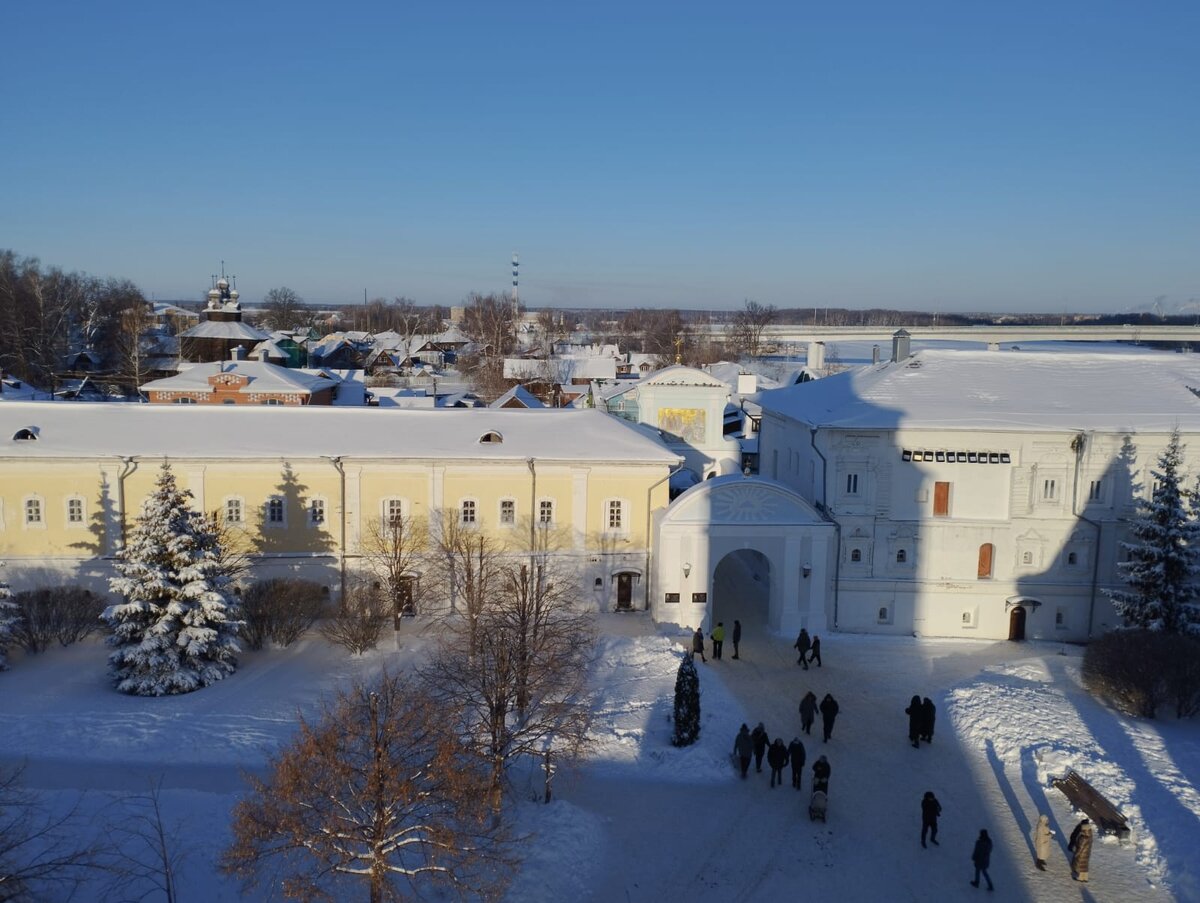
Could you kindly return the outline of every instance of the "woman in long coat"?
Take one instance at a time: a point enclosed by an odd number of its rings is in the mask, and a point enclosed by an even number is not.
[[[923,711],[921,697],[914,695],[911,700],[910,705],[905,711],[909,718],[909,738],[911,743],[914,748],[919,748],[919,740],[922,734]]]
[[[1033,830],[1033,844],[1035,852],[1035,861],[1037,869],[1045,871],[1046,867],[1046,861],[1050,855],[1052,839],[1054,832],[1049,828],[1049,815],[1041,814]]]
[[[1089,820],[1085,818],[1077,825],[1072,834],[1068,849],[1073,851],[1072,868],[1076,880],[1084,883],[1088,882],[1088,875],[1090,858],[1093,842],[1093,827]]]

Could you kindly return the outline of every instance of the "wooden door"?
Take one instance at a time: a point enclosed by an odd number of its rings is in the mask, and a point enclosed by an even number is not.
[[[1013,608],[1010,614],[1010,622],[1009,641],[1023,641],[1025,637],[1026,609],[1022,606],[1018,605]]]
[[[632,608],[632,574],[628,572],[617,574],[617,606],[618,610],[626,610]]]

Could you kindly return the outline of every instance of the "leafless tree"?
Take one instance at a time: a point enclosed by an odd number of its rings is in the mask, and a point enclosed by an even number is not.
[[[471,524],[463,524],[461,512],[455,509],[442,509],[434,515],[433,554],[433,571],[437,588],[443,593],[447,611],[452,615],[461,615],[468,638],[468,648],[475,648],[481,616],[498,583],[504,550],[490,535]]]
[[[241,524],[228,522],[221,510],[213,510],[206,515],[207,529],[215,537],[216,543],[214,549],[219,565],[218,577],[224,586],[230,586],[243,579],[249,571],[251,554],[253,543],[245,528]]]
[[[158,341],[155,331],[155,321],[149,305],[144,302],[130,305],[120,312],[117,318],[112,339],[113,350],[116,356],[116,370],[121,381],[135,393],[150,373],[153,353]]]
[[[731,319],[729,326],[729,339],[732,346],[737,352],[751,358],[756,358],[763,353],[763,337],[765,330],[778,319],[778,311],[774,305],[762,305],[755,301],[747,299],[742,310],[736,312]]]
[[[293,290],[285,286],[281,286],[268,291],[264,297],[264,322],[271,330],[285,330],[292,329],[299,325],[308,325],[309,313],[301,297]]]
[[[146,792],[121,799],[116,806],[119,818],[111,821],[107,828],[112,845],[104,868],[112,876],[104,898],[118,903],[141,903],[152,897],[175,903],[179,900],[179,870],[187,854],[180,838],[180,820],[170,823],[166,820],[161,794],[162,778],[160,774],[150,785]]]
[[[361,654],[376,647],[388,620],[388,604],[381,592],[369,583],[359,582],[349,588],[337,609],[320,625],[320,631],[329,641],[342,646],[354,654]]]
[[[462,747],[446,714],[421,686],[386,673],[376,686],[360,684],[338,693],[315,724],[302,719],[297,738],[272,759],[266,780],[250,777],[253,792],[234,807],[233,842],[223,855],[223,870],[242,878],[248,888],[281,878],[284,895],[294,899],[345,899],[349,882],[366,883],[371,903],[413,898],[442,890],[461,896],[496,897],[503,888],[508,871],[503,832],[487,818],[486,797],[487,775],[476,757]]]
[[[431,556],[428,531],[422,523],[408,515],[394,514],[385,519],[370,518],[360,548],[360,552],[365,565],[378,581],[398,628],[401,616],[419,614],[429,581],[421,579],[422,574],[430,568]]]

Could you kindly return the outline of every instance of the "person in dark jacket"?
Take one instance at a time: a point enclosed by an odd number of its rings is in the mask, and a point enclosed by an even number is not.
[[[723,622],[718,622],[717,626],[710,631],[710,637],[712,641],[712,649],[715,661],[722,659],[723,644],[725,633]]]
[[[937,840],[938,820],[942,810],[940,805],[932,791],[926,791],[921,803],[922,820],[921,837],[921,847],[926,848],[926,833],[934,845],[939,845]]]
[[[835,720],[839,711],[839,705],[830,694],[827,693],[820,704],[820,711],[822,715],[823,721],[824,742],[828,742],[832,735]]]
[[[799,656],[796,664],[803,665],[804,669],[808,670],[807,656],[811,646],[809,635],[806,629],[802,628],[793,647],[798,650]]]
[[[769,744],[769,738],[762,721],[751,731],[751,738],[753,742],[756,770],[760,774],[763,757]]]
[[[770,787],[774,788],[777,784],[782,787],[783,775],[783,770],[788,764],[788,751],[781,738],[777,737],[771,744],[767,753],[767,761],[771,770]]]
[[[732,658],[737,660],[739,657],[739,647],[741,636],[741,627],[740,620],[735,619],[733,625],[731,638],[734,651]]]
[[[792,786],[797,789],[800,789],[802,784],[802,770],[806,760],[806,751],[802,743],[798,737],[795,737],[787,749],[792,772]]]
[[[825,755],[821,755],[812,767],[813,775],[813,787],[814,793],[817,791],[828,792],[828,787],[831,771],[830,766]]]
[[[734,748],[734,754],[737,756],[742,778],[746,779],[753,750],[753,745],[748,726],[743,723],[735,739]]]
[[[914,748],[919,748],[919,739],[922,733],[922,728],[923,710],[921,701],[921,697],[914,695],[911,700],[910,705],[905,711],[909,718],[909,726],[908,730],[910,742]]]
[[[981,873],[986,880],[989,892],[995,889],[988,873],[988,869],[990,865],[990,857],[992,850],[992,842],[986,830],[981,830],[973,849],[972,860],[975,867],[975,875],[974,880],[970,882],[972,886],[978,887]]]
[[[821,645],[820,637],[815,635],[814,634],[811,645],[810,662],[815,662],[818,667],[822,666],[820,649]]]
[[[808,691],[799,704],[799,711],[802,723],[802,728],[806,734],[810,734],[818,708],[818,702],[817,698],[813,692]]]
[[[706,662],[704,647],[704,636],[701,628],[697,628],[692,639],[692,644],[693,654],[701,654],[702,661]]]
[[[1074,879],[1085,884],[1089,879],[1090,856],[1093,844],[1093,828],[1089,819],[1083,818],[1072,832],[1068,846],[1068,850],[1073,853],[1071,865]]]
[[[936,708],[930,697],[924,697],[922,704],[921,733],[921,739],[928,743],[932,742],[936,717]]]

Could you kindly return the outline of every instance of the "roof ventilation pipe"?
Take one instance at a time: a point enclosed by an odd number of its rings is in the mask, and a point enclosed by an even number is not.
[[[911,335],[905,329],[899,329],[893,334],[892,341],[892,351],[891,362],[899,362],[905,360],[911,356]]]

